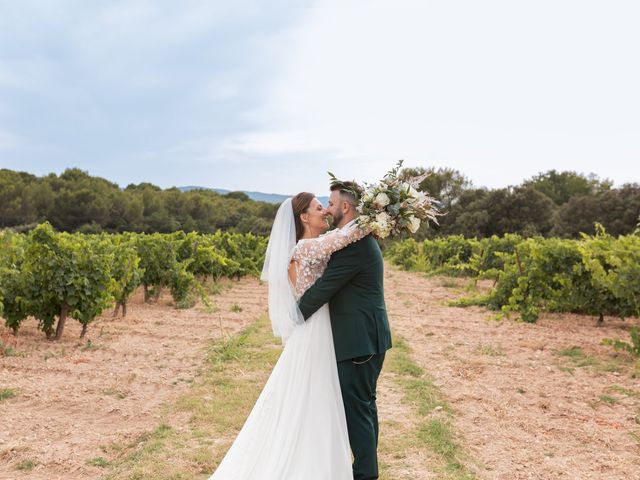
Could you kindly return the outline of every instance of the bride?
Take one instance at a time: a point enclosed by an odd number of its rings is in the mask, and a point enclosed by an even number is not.
[[[250,414],[236,439],[210,480],[353,480],[352,463],[343,402],[340,390],[328,305],[322,307],[305,322],[297,306],[297,300],[322,274],[332,253],[364,237],[369,232],[361,230],[354,222],[320,237],[328,228],[325,211],[313,194],[303,192],[282,202],[273,224],[261,279],[268,281],[269,314],[275,335],[282,338],[284,345],[282,353]]]

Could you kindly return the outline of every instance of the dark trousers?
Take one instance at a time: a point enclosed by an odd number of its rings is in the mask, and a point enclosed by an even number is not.
[[[385,353],[360,357],[338,362],[338,372],[344,405],[351,449],[354,457],[353,472],[354,480],[372,480],[378,478],[377,446],[379,432],[376,399],[376,390],[377,380],[381,371],[385,355]]]

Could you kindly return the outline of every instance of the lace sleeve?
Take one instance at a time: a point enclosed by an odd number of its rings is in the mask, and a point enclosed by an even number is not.
[[[355,242],[363,238],[370,233],[369,229],[362,229],[355,221],[353,223],[341,229],[336,229],[320,237],[312,239],[307,239],[298,243],[294,253],[293,259],[299,261],[304,261],[308,263],[313,263],[316,261],[325,261],[335,252],[345,247],[351,243]]]

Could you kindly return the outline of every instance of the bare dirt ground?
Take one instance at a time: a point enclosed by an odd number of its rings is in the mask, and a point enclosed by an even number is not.
[[[79,341],[81,326],[77,321],[68,320],[62,341],[48,343],[32,318],[25,322],[19,333],[14,349],[18,356],[0,357],[0,388],[15,389],[15,397],[0,402],[0,479],[96,479],[104,473],[101,468],[86,464],[90,460],[105,454],[100,447],[115,443],[126,443],[157,426],[163,404],[176,398],[186,390],[204,359],[203,346],[222,335],[233,334],[253,321],[265,311],[266,287],[254,279],[245,279],[240,282],[229,282],[221,295],[211,297],[219,311],[210,313],[201,305],[185,310],[174,309],[169,294],[163,294],[156,304],[144,304],[141,290],[131,300],[126,318],[112,318],[110,311],[91,324],[85,340]],[[38,462],[34,469],[27,471],[18,470],[16,466],[27,460]],[[231,311],[234,304],[241,305],[242,312]]]
[[[640,479],[640,380],[632,377],[633,362],[600,343],[603,337],[627,338],[629,323],[607,318],[604,327],[596,328],[594,318],[569,315],[547,315],[534,325],[493,320],[494,313],[477,307],[463,309],[446,306],[445,301],[465,295],[458,287],[463,281],[425,277],[387,267],[386,296],[393,331],[405,338],[413,351],[412,357],[434,379],[454,409],[454,427],[463,449],[474,459],[467,467],[481,479]],[[0,401],[0,479],[96,479],[105,471],[86,462],[103,455],[102,447],[115,442],[125,443],[157,426],[164,406],[185,392],[205,359],[204,347],[213,339],[236,332],[256,320],[266,309],[266,286],[252,278],[230,283],[221,295],[211,296],[219,311],[210,312],[200,305],[188,310],[176,310],[166,294],[155,304],[143,304],[140,291],[131,301],[126,319],[104,315],[91,325],[86,339],[79,341],[80,325],[70,320],[62,342],[47,342],[32,320],[26,322],[13,349],[18,355],[0,358],[0,387],[13,389],[16,396]],[[379,410],[386,427],[397,425],[399,432],[414,422],[389,376],[383,372],[380,384]],[[412,451],[405,459],[407,478],[437,478],[428,466],[428,455]],[[15,468],[26,459],[37,463],[30,471]],[[234,304],[241,306],[242,312],[232,312]],[[0,329],[6,345],[7,331]]]
[[[454,284],[463,285],[467,280],[427,278],[418,274],[405,272],[387,266],[387,304],[395,333],[403,336],[413,349],[413,359],[427,371],[445,394],[454,410],[454,428],[463,436],[462,445],[480,465],[471,469],[481,479],[640,479],[640,378],[633,378],[634,363],[600,342],[605,337],[629,339],[627,330],[632,322],[607,318],[604,327],[596,328],[594,318],[574,315],[547,315],[534,324],[494,320],[495,314],[479,307],[457,308],[446,306],[447,300],[465,295]],[[576,345],[581,350],[568,350]]]

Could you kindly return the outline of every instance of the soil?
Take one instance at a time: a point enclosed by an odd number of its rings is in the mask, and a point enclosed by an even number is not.
[[[108,311],[90,325],[86,337],[80,341],[81,324],[69,318],[62,340],[55,342],[48,342],[32,318],[25,321],[13,345],[16,356],[0,357],[0,388],[15,389],[15,397],[0,402],[0,479],[96,479],[105,472],[102,468],[86,464],[88,460],[105,455],[101,447],[116,443],[126,444],[159,425],[163,403],[172,401],[186,391],[205,358],[204,347],[212,340],[236,333],[259,317],[265,310],[266,287],[256,279],[248,278],[240,282],[228,281],[222,294],[210,297],[219,311],[210,313],[200,304],[190,309],[176,309],[169,294],[164,292],[155,304],[144,303],[141,288],[130,300],[126,317],[113,318]],[[25,460],[37,461],[37,466],[29,471],[16,470],[16,465]],[[12,340],[5,328],[2,338],[5,345]],[[241,305],[242,312],[231,311],[234,304]]]
[[[535,325],[509,320],[497,321],[495,313],[479,307],[455,308],[447,305],[449,300],[467,295],[462,289],[468,281],[448,278],[429,278],[387,266],[386,295],[393,331],[407,340],[413,350],[412,358],[429,373],[445,395],[454,411],[454,426],[463,447],[475,461],[468,468],[480,478],[501,480],[526,479],[640,479],[640,378],[632,360],[601,343],[604,337],[629,339],[628,329],[639,321],[606,318],[604,326],[596,327],[596,317],[561,314],[545,314]],[[561,355],[576,346],[584,355],[580,357]]]
[[[495,319],[495,313],[479,307],[459,308],[447,306],[447,301],[466,295],[462,288],[466,280],[431,278],[386,266],[386,296],[392,330],[410,344],[413,360],[426,370],[454,410],[453,427],[462,449],[470,454],[465,465],[480,479],[640,479],[640,380],[633,375],[634,361],[601,342],[604,337],[628,339],[628,327],[640,322],[607,318],[603,327],[597,327],[595,317],[545,314],[535,325]],[[211,297],[218,311],[212,311],[199,304],[190,309],[176,309],[166,293],[154,304],[143,303],[141,290],[132,298],[126,318],[114,318],[107,312],[90,325],[86,338],[79,340],[81,325],[70,319],[60,342],[47,341],[31,319],[25,322],[16,339],[0,326],[2,344],[11,346],[14,354],[0,358],[0,388],[12,388],[16,396],[0,401],[0,479],[98,479],[105,471],[86,462],[105,455],[102,448],[113,443],[126,443],[158,426],[163,406],[184,393],[204,362],[206,345],[212,340],[240,331],[266,311],[266,286],[254,278],[226,282],[222,294]],[[389,373],[382,372],[378,403],[383,430],[395,424],[402,431],[409,431],[415,423]],[[435,478],[423,451],[406,452],[406,478]],[[18,470],[17,465],[26,459],[37,463],[33,470]]]

